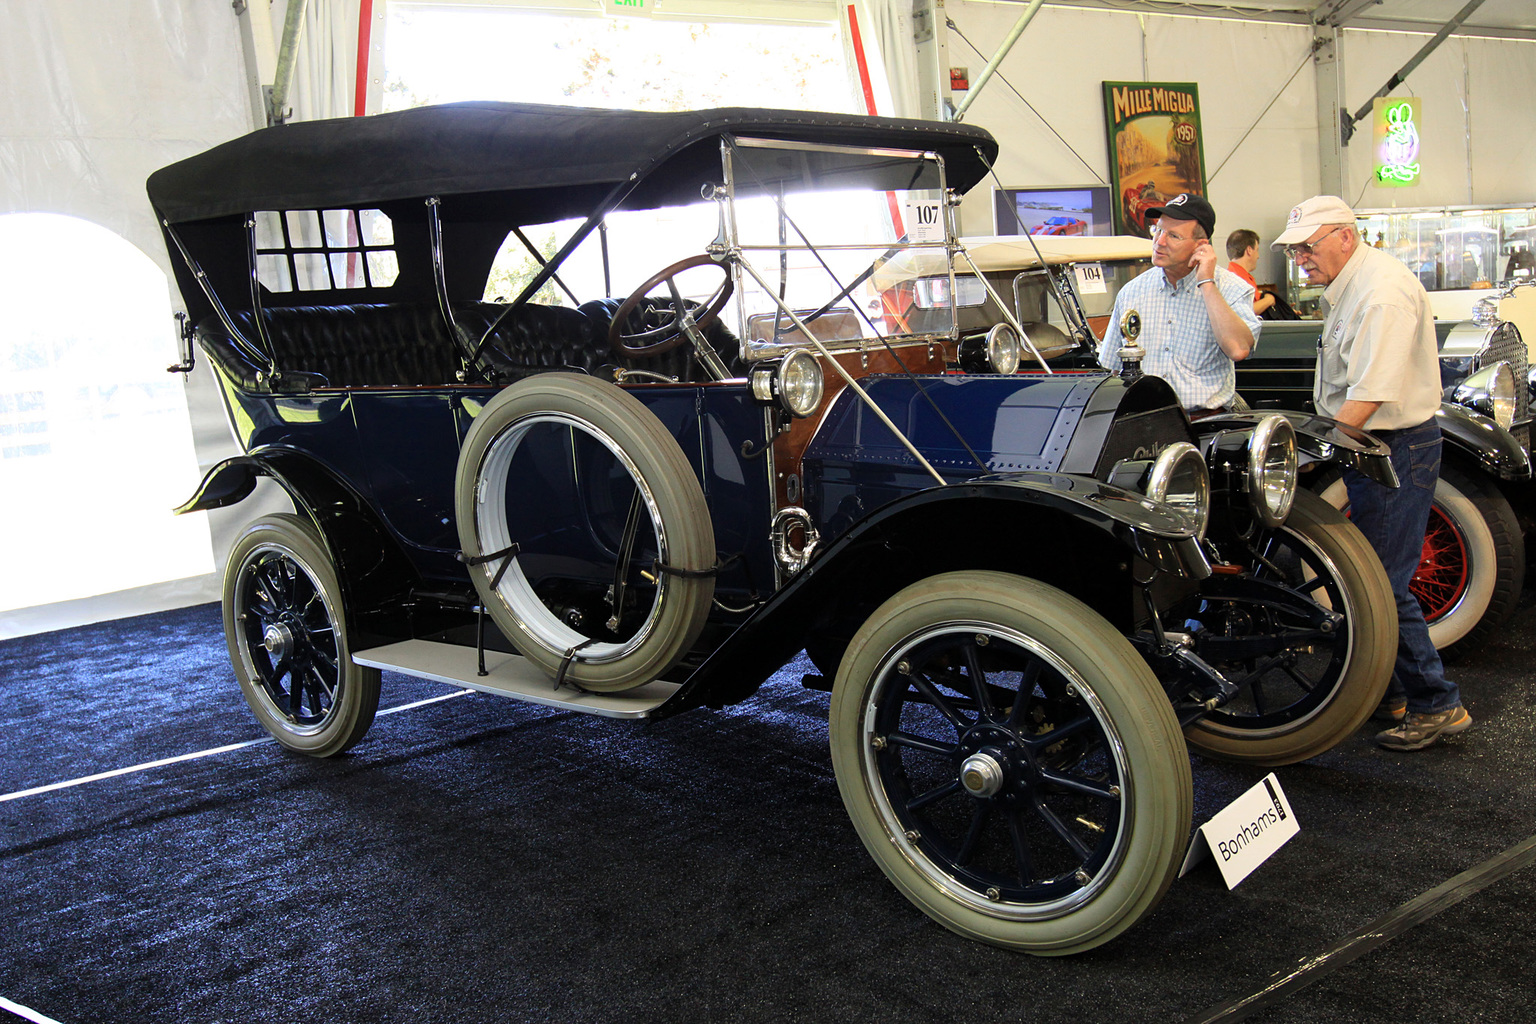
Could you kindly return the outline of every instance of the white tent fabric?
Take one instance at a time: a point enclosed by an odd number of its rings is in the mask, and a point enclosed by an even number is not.
[[[53,213],[83,219],[113,232],[144,254],[165,274],[167,309],[172,298],[168,256],[144,191],[145,178],[155,169],[251,130],[256,124],[238,14],[233,5],[202,0],[136,0],[131,4],[105,4],[97,0],[0,0],[0,92],[8,98],[0,110],[0,218],[13,213]],[[289,104],[298,118],[350,115],[359,0],[310,0]],[[211,572],[78,599],[0,611],[0,637],[50,630],[91,621],[218,599],[217,573]],[[125,545],[105,543],[120,494],[93,492],[89,478],[68,494],[0,493],[0,501],[44,521],[59,500],[90,506],[104,529],[78,540],[101,559],[137,559],[152,565],[160,556],[143,537]],[[185,394],[197,463],[186,466],[185,499],[210,465],[236,452],[211,378],[202,366],[186,380]],[[206,564],[220,565],[235,530],[260,510],[280,506],[270,494],[209,516],[213,547]],[[109,316],[82,323],[65,307],[55,317],[77,336],[85,332],[103,344],[113,343],[115,326]],[[175,350],[173,323],[166,317],[164,346],[152,345],[150,373],[161,375]],[[252,0],[249,15],[270,17],[273,40],[281,40],[285,4]],[[36,542],[24,531],[0,539],[0,571],[6,571],[5,552]],[[0,357],[0,398],[25,384]]]

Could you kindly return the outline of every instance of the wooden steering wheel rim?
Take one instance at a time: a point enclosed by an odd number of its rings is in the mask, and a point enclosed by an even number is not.
[[[702,330],[712,325],[733,293],[734,285],[727,266],[705,253],[676,262],[655,274],[630,294],[615,313],[610,323],[609,343],[616,356],[632,358],[643,358],[661,354],[679,346],[688,337],[680,325],[686,310],[677,307],[679,293],[671,279],[686,270],[707,265],[718,267],[725,276],[721,286],[693,320],[695,326]],[[623,329],[627,318],[647,296],[651,290],[664,282],[668,283],[674,296],[673,305],[675,316],[673,323],[638,335],[626,335]],[[633,346],[626,343],[630,339],[671,330],[658,340],[647,345]]]

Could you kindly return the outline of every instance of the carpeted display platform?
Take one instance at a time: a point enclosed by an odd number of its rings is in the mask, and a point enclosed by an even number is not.
[[[1209,864],[1177,882],[1155,913],[1118,941],[1075,959],[1037,959],[967,942],[930,923],[886,882],[861,848],[838,798],[826,744],[826,696],[798,685],[807,664],[791,665],[746,705],[638,726],[554,711],[385,675],[384,714],[352,754],[330,761],[305,760],[261,739],[230,671],[214,605],[0,643],[3,746],[0,779],[0,998],[65,1024],[150,1022],[893,1021],[1165,1022],[1186,1021],[1528,1022],[1536,1018],[1532,916],[1536,872],[1525,868],[1536,829],[1535,604],[1530,595],[1500,640],[1454,669],[1477,723],[1468,734],[1418,755],[1378,752],[1365,731],[1323,757],[1278,771],[1302,831],[1232,893]],[[1194,758],[1197,825],[1267,773]],[[252,744],[54,790],[48,785],[248,741]],[[1419,899],[1468,871],[1447,896]]]

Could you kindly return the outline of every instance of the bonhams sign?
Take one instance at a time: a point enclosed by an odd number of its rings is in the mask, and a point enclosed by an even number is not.
[[[1105,82],[1103,86],[1116,232],[1150,237],[1150,225],[1145,213],[1182,192],[1205,194],[1205,169],[1197,84],[1189,83]]]

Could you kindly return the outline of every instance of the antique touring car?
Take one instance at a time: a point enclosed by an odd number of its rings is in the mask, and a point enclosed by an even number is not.
[[[1522,591],[1527,556],[1525,536],[1536,505],[1531,493],[1529,372],[1525,344],[1513,323],[1482,315],[1475,321],[1437,321],[1445,399],[1437,417],[1446,440],[1445,459],[1424,544],[1423,560],[1411,584],[1425,614],[1434,642],[1448,658],[1475,647],[1513,611]],[[1142,238],[1118,236],[1057,239],[1004,236],[966,240],[961,270],[978,269],[1000,296],[995,301],[978,281],[957,281],[961,329],[995,322],[1006,306],[1042,353],[1059,366],[1091,365],[1121,287],[1150,266],[1151,243]],[[1265,321],[1258,349],[1237,367],[1239,392],[1255,406],[1275,410],[1310,410],[1318,330],[1317,320]],[[1302,484],[1342,510],[1348,499],[1337,468],[1341,437],[1321,419],[1292,416],[1303,448]]]
[[[1146,914],[1173,880],[1190,830],[1190,745],[1215,755],[1277,765],[1321,752],[1360,725],[1384,689],[1395,630],[1384,579],[1356,531],[1296,499],[1294,431],[1282,417],[1238,423],[1201,441],[1162,380],[1095,373],[1017,374],[1018,336],[1005,325],[962,335],[953,317],[890,309],[882,269],[899,257],[951,252],[956,197],[981,178],[997,149],[985,130],[961,125],[748,109],[645,113],[484,103],[269,128],[163,169],[148,180],[189,315],[181,367],[200,349],[215,371],[242,454],[214,468],[181,512],[233,505],[267,477],[288,493],[295,511],[253,521],[231,550],[224,581],[224,622],[236,677],[259,722],[290,749],[320,757],[348,750],[371,726],[384,669],[617,719],[655,718],[741,701],[803,648],[825,675],[806,682],[830,690],[830,746],[839,788],[859,836],[889,879],[930,917],[972,938],[1036,953],[1070,953],[1107,941]]]

